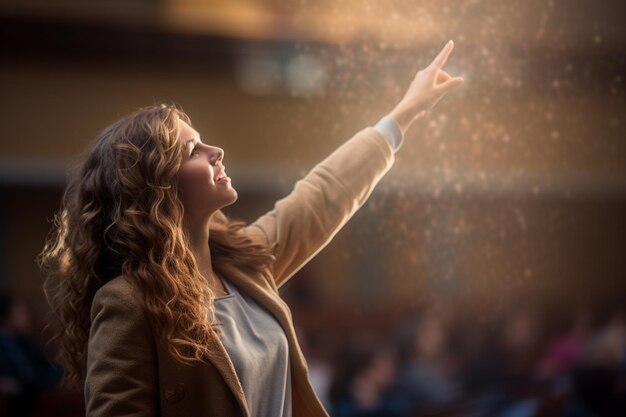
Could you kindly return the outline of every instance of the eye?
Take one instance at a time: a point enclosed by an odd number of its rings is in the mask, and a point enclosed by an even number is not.
[[[197,153],[197,147],[194,146],[191,151],[190,156],[192,156]]]

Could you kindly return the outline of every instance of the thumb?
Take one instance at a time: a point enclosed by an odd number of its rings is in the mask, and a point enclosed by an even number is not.
[[[437,89],[442,93],[445,93],[463,84],[465,80],[461,77],[454,77],[443,83],[438,86],[437,85]]]

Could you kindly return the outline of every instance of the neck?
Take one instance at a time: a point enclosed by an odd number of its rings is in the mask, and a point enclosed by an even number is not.
[[[187,220],[184,223],[184,228],[189,240],[190,248],[195,258],[199,271],[209,280],[213,279],[214,275],[211,256],[210,248],[208,243],[209,239],[209,227],[211,216],[210,214],[209,216],[201,219]]]

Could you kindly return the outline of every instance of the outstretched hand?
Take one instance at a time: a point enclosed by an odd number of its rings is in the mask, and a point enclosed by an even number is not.
[[[422,70],[418,71],[401,101],[396,106],[389,115],[397,122],[404,133],[416,119],[421,116],[434,107],[441,98],[448,92],[456,87],[461,85],[464,81],[462,77],[451,77],[443,68],[450,54],[454,47],[453,41],[449,41],[435,58],[432,63]]]

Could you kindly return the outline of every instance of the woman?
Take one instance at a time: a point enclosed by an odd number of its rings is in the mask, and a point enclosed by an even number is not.
[[[364,202],[382,176],[390,169],[403,135],[413,121],[435,105],[445,93],[464,82],[460,77],[451,78],[442,68],[454,46],[450,41],[427,68],[418,72],[400,103],[375,126],[363,129],[312,170],[274,209],[249,225],[231,221],[219,210],[235,202],[238,196],[225,172],[222,149],[203,143],[182,110],[165,106],[144,108],[104,129],[67,187],[54,230],[38,261],[47,277],[44,288],[52,310],[67,384],[84,382],[87,416],[327,416],[311,386],[304,357],[296,339],[289,309],[278,294],[278,288],[322,248]]]

